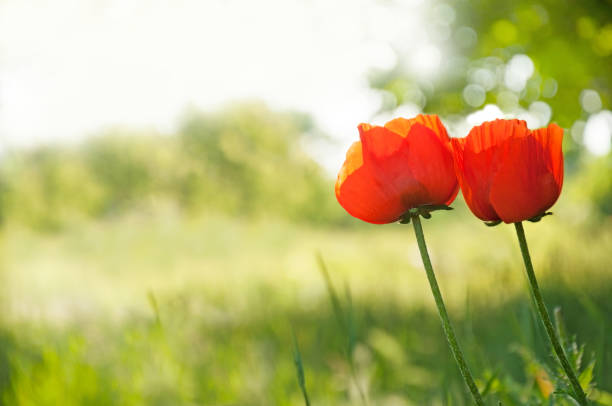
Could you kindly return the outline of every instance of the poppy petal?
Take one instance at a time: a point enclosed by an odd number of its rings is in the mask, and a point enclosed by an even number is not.
[[[550,159],[551,165],[549,169],[551,170],[559,187],[559,194],[563,184],[564,170],[562,146],[562,142],[564,133],[564,130],[556,124],[552,123],[547,127],[532,131],[533,134],[542,146],[550,155]]]
[[[507,138],[525,136],[529,133],[526,122],[522,120],[513,119],[509,120],[502,119],[498,119],[493,121],[487,122],[473,128],[466,138],[466,143],[465,147],[477,154],[484,151],[491,150],[496,150]]]
[[[344,163],[340,170],[337,178],[336,187],[336,196],[339,192],[339,187],[345,180],[349,176],[363,165],[362,146],[361,142],[357,141],[352,144],[349,148],[346,154],[346,158]]]
[[[381,185],[386,193],[402,203],[402,209],[396,215],[396,219],[411,208],[431,200],[427,190],[419,180],[415,178],[413,172],[415,168],[411,161],[411,156],[415,156],[412,150],[414,142],[409,144],[409,138],[404,138],[384,127],[359,125],[359,130],[363,148],[363,159],[375,181]],[[424,145],[432,140],[422,140]],[[440,142],[433,136],[435,142]],[[419,153],[417,148],[415,153]]]
[[[408,145],[407,163],[415,180],[426,187],[428,194],[425,201],[416,202],[417,205],[428,204],[450,204],[456,196],[459,188],[454,169],[453,158],[450,143],[442,141],[433,130],[419,123],[415,123],[411,127],[410,131],[406,138]]]
[[[345,179],[342,183],[336,183],[336,193],[337,199],[341,206],[350,214],[355,217],[367,222],[377,224],[384,224],[396,221],[405,211],[402,202],[395,193],[383,184],[381,184],[376,173],[366,166],[362,166]]]
[[[339,202],[351,215],[367,222],[378,224],[389,223],[395,221],[410,208],[413,201],[419,201],[428,198],[427,191],[419,182],[415,180],[408,166],[408,144],[404,138],[382,127],[373,127],[361,124],[359,128],[362,141],[353,145],[347,154],[347,159],[340,172],[336,186],[336,195]]]
[[[482,175],[482,171],[475,171],[469,166],[465,165],[464,158],[466,152],[465,149],[466,138],[457,139],[453,138],[452,140],[455,168],[462,194],[466,203],[475,216],[484,221],[493,221],[498,219],[497,215],[493,209],[479,185],[481,185],[481,179],[486,183],[486,177]],[[471,159],[477,163],[477,160]]]
[[[516,120],[494,120],[473,128],[465,139],[452,139],[455,161],[455,166],[462,193],[471,211],[479,218],[484,221],[495,221],[500,219],[490,201],[490,192],[492,177],[499,165],[500,155],[499,145],[511,137],[522,137],[527,135],[529,131],[524,121]]]
[[[395,131],[389,128],[362,124],[358,126],[361,141],[352,145],[347,154],[346,160],[339,173],[335,188],[336,196],[339,202],[351,215],[367,222],[379,224],[389,223],[397,220],[411,208],[426,204],[450,204],[457,194],[458,187],[454,171],[450,144],[446,132],[438,118],[429,118],[425,121],[439,130],[441,135],[425,125],[415,121],[404,127],[407,132],[401,135],[395,125],[390,125]],[[405,123],[411,120],[393,120],[398,124]]]
[[[401,118],[397,118],[386,123],[384,127],[404,137],[408,135],[412,126],[417,123],[425,126],[432,130],[438,137],[444,141],[449,141],[449,138],[446,129],[437,115],[422,115],[420,114],[415,117],[410,119]]]
[[[490,188],[490,200],[500,219],[507,223],[519,222],[536,216],[543,213],[555,203],[559,196],[561,190],[562,172],[560,173],[562,130],[556,126],[519,137],[513,137],[505,141],[499,148],[503,155],[501,164],[494,174]],[[553,168],[557,170],[556,176]]]
[[[368,124],[360,124],[358,128],[362,145],[364,161],[370,163],[383,160],[387,157],[397,152],[400,148],[404,140],[401,136],[383,127],[377,126],[372,126]]]

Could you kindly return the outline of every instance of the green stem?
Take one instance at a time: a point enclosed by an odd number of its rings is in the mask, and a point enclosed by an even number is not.
[[[572,386],[577,399],[582,406],[589,405],[586,396],[576,376],[558,339],[542,297],[534,271],[530,256],[522,222],[516,222],[515,226],[519,243],[531,289],[540,317],[555,352]]]
[[[484,406],[483,400],[473,379],[458,343],[447,313],[437,281],[433,269],[429,256],[419,216],[417,213],[411,216],[420,252],[429,282],[442,323],[443,329],[452,353],[458,365],[465,382],[469,389],[477,405]]]

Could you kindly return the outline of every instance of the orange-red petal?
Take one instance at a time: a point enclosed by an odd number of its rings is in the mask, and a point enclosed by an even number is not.
[[[492,179],[490,194],[490,201],[500,219],[507,223],[517,222],[532,218],[543,213],[555,203],[561,193],[563,172],[561,143],[564,130],[552,123],[550,127],[530,132],[527,136],[510,138],[500,147],[504,154],[502,162]]]
[[[547,128],[532,131],[528,130],[525,122],[518,120],[495,120],[473,128],[465,139],[452,139],[457,176],[466,202],[473,213],[479,218],[486,221],[502,220],[508,223],[525,220],[541,214],[553,205],[560,194],[563,180],[563,160],[561,148],[563,130],[553,123]]]
[[[362,146],[361,142],[357,141],[352,144],[349,148],[346,154],[346,158],[344,163],[339,172],[335,186],[335,190],[337,197],[339,194],[339,188],[350,175],[357,170],[363,165]]]
[[[487,162],[483,159],[479,160],[474,158],[474,156],[469,149],[466,153],[466,138],[452,140],[455,168],[459,185],[463,196],[466,203],[475,216],[484,221],[493,221],[498,219],[497,215],[488,200],[486,190],[487,180],[483,170],[486,171]],[[468,158],[467,166],[464,157],[467,152]]]
[[[550,168],[560,189],[562,188],[564,175],[564,167],[562,147],[562,143],[564,134],[564,130],[556,124],[552,122],[548,127],[542,128],[532,131],[533,134],[544,149],[548,151],[550,155],[550,161],[551,165]]]
[[[444,142],[448,142],[449,138],[446,129],[437,115],[424,115],[420,114],[415,117],[410,119],[400,118],[393,119],[385,124],[385,128],[389,129],[394,132],[404,137],[408,135],[411,129],[414,124],[420,124],[430,129]]]
[[[347,154],[347,159],[340,172],[336,186],[336,195],[339,202],[351,215],[367,222],[378,224],[390,223],[395,221],[408,210],[402,198],[402,193],[406,190],[412,190],[414,195],[421,195],[427,192],[421,185],[415,181],[406,163],[407,144],[404,138],[382,127],[375,127],[363,124],[359,126],[361,142],[354,144]]]
[[[374,163],[381,161],[398,152],[405,140],[399,135],[383,127],[377,126],[372,126],[368,124],[360,124],[358,127],[360,138],[363,150],[363,158],[365,162]]]
[[[455,165],[460,186],[464,197],[468,206],[477,217],[484,221],[496,221],[500,218],[491,204],[489,195],[491,187],[492,177],[501,163],[501,152],[499,146],[509,138],[516,136],[521,137],[527,135],[529,131],[524,121],[514,120],[494,120],[473,128],[465,139],[452,139],[455,158]]]
[[[415,123],[406,138],[409,145],[407,158],[408,164],[415,179],[426,187],[428,194],[427,201],[418,202],[414,205],[429,204],[444,204],[449,205],[455,198],[459,189],[454,169],[453,157],[450,143],[442,141],[434,131],[419,123]]]
[[[425,204],[450,204],[457,194],[458,187],[454,171],[451,151],[446,132],[439,120],[429,119],[439,133],[427,126],[415,121],[405,128],[408,132],[402,135],[390,128],[359,124],[361,142],[356,143],[349,149],[345,163],[340,171],[336,185],[336,195],[339,202],[350,214],[365,221],[378,224],[393,222],[411,208]],[[394,120],[397,125],[401,121]]]
[[[336,192],[337,200],[346,211],[353,216],[367,222],[377,224],[384,224],[396,221],[404,211],[402,203],[392,192],[382,186],[377,179],[376,175],[367,167],[362,166],[344,181],[336,186]]]

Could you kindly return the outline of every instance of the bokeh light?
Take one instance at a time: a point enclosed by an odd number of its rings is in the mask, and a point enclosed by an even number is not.
[[[55,0],[0,0],[0,403],[10,405],[304,405],[296,372],[297,344],[312,405],[468,405],[471,401],[444,340],[414,236],[405,225],[369,226],[350,217],[337,203],[333,184],[350,145],[359,140],[358,123],[383,124],[394,118],[437,113],[452,137],[465,137],[473,127],[500,118],[525,120],[532,130],[555,123],[564,128],[564,188],[549,217],[525,225],[545,299],[556,318],[572,360],[581,360],[581,382],[591,383],[590,396],[603,405],[612,403],[612,275],[609,271],[612,239],[612,7],[602,0],[563,1],[327,0]],[[437,212],[423,224],[443,295],[479,387],[486,388],[487,405],[568,404],[566,383],[555,376],[556,366],[534,314],[510,226],[486,227],[472,216],[460,192],[450,212]]]

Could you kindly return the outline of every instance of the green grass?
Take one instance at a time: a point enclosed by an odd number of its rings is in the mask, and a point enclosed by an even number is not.
[[[467,405],[471,402],[445,343],[411,227],[398,225],[343,228],[310,228],[277,221],[248,221],[214,216],[188,220],[169,209],[151,214],[135,214],[101,222],[73,223],[57,234],[39,234],[9,223],[3,231],[2,314],[0,325],[0,388],[5,403],[24,405],[304,405],[304,397],[296,376],[293,330],[297,338],[306,386],[312,405],[363,405],[360,390],[370,405]],[[531,307],[518,248],[511,225],[488,228],[472,218],[461,208],[454,213],[439,213],[423,223],[432,259],[454,325],[480,388],[486,388],[488,405],[550,404],[541,397],[535,377],[545,371],[552,377],[555,366]],[[595,358],[594,374],[598,390],[612,392],[612,277],[609,260],[612,240],[611,224],[598,227],[563,222],[569,217],[563,212],[525,228],[548,307],[561,306],[566,330],[586,346],[583,365]],[[340,323],[317,264],[316,253],[324,258],[340,308],[350,323]],[[569,404],[559,395],[552,404]]]

